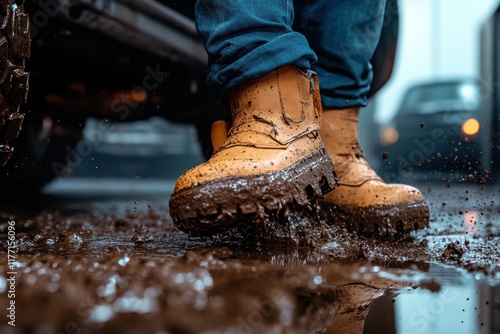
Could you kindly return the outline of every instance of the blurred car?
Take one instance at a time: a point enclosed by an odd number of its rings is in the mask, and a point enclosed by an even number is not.
[[[405,94],[401,104],[392,120],[381,128],[379,142],[377,151],[382,152],[385,162],[381,167],[381,175],[387,179],[405,177],[417,170],[428,171],[435,170],[452,174],[467,175],[471,180],[482,176],[482,155],[479,137],[482,127],[479,121],[479,113],[481,106],[481,88],[479,82],[474,79],[460,79],[447,81],[425,83],[412,86]]]

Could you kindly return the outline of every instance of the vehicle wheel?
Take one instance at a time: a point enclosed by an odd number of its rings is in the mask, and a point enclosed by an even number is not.
[[[5,0],[0,1],[0,17],[1,21],[0,30],[0,166],[4,166],[11,156],[13,150],[9,143],[19,135],[23,123],[24,115],[19,112],[20,105],[26,102],[27,96],[29,75],[25,70],[25,59],[29,58],[30,52],[30,40],[29,19],[28,15],[24,14],[23,1]]]

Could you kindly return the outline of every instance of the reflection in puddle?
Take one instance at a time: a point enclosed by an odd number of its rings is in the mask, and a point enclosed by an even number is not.
[[[477,225],[480,224],[479,219],[479,213],[476,211],[466,211],[464,214],[464,226],[466,229],[465,233],[467,234],[471,234],[471,235],[477,232],[478,230]]]
[[[445,286],[438,292],[423,291],[419,289],[399,295],[395,299],[396,322],[398,333],[404,334],[425,333],[429,334],[460,333],[476,333],[476,320],[478,315],[477,306],[477,298],[476,291],[474,286]]]
[[[430,271],[437,282],[443,282],[438,291],[421,288],[409,288],[392,291],[375,300],[371,305],[365,323],[364,330],[358,333],[411,334],[425,333],[430,334],[453,334],[458,333],[477,334],[489,334],[500,333],[500,286],[489,284],[498,282],[492,281],[476,280],[471,277],[469,279],[455,271],[448,268],[439,268],[433,267]]]

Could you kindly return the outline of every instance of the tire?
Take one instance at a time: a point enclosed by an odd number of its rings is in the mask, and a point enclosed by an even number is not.
[[[4,166],[12,154],[13,148],[8,145],[13,139],[17,138],[20,132],[24,118],[24,114],[20,113],[19,109],[21,104],[26,103],[28,89],[29,75],[25,70],[25,61],[30,55],[30,41],[29,18],[24,12],[23,1],[5,0],[0,0],[0,18],[1,22],[0,31],[0,166]]]
[[[37,100],[32,103],[26,100],[29,88],[29,74],[25,70],[25,62],[30,56],[31,41],[30,37],[29,16],[24,13],[24,0],[0,0],[0,106],[0,167],[0,189],[8,189],[8,192],[1,192],[0,196],[16,197],[28,195],[37,195],[43,186],[65,171],[59,167],[68,165],[68,153],[80,140],[83,129],[84,117],[69,117],[61,113],[46,112],[46,107]],[[20,112],[20,106],[28,102],[26,109],[37,110],[25,114]],[[57,170],[54,166],[59,166]]]

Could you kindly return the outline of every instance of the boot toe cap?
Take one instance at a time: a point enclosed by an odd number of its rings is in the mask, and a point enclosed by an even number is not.
[[[341,185],[336,189],[327,195],[326,201],[330,202],[334,204],[345,205],[357,207],[368,207],[394,205],[407,202],[414,202],[425,201],[422,193],[416,188],[408,185],[398,184],[389,184],[376,180],[370,180],[359,186],[353,186]]]

